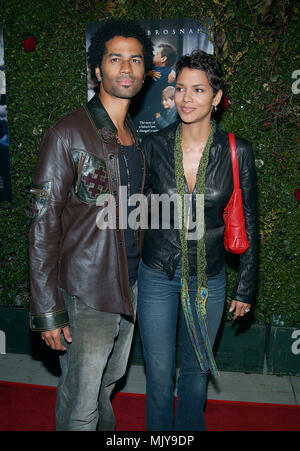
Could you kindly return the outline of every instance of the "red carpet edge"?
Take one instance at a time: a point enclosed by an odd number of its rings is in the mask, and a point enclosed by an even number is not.
[[[207,431],[300,431],[300,406],[296,405],[232,401],[223,401],[208,399],[205,414]],[[54,415],[56,392],[56,387],[12,382],[0,381],[0,431],[55,431]],[[145,431],[145,406],[146,396],[142,394],[126,393],[122,392],[115,396],[112,403],[116,418],[116,431]]]

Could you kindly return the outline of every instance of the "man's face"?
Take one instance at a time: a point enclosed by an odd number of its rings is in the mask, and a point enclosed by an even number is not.
[[[101,72],[97,67],[96,74],[99,80],[101,77],[100,95],[110,95],[108,96],[124,99],[130,99],[136,95],[141,89],[144,78],[144,58],[142,45],[136,38],[125,38],[120,36],[116,36],[106,42],[106,52],[103,57],[101,67]]]

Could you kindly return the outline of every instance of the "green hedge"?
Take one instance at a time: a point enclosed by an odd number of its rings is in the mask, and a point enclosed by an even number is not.
[[[86,101],[85,24],[107,18],[138,19],[211,16],[215,22],[214,36],[216,52],[226,71],[226,94],[230,101],[230,108],[220,117],[221,126],[242,136],[253,143],[257,167],[258,181],[260,249],[255,320],[268,322],[271,314],[287,323],[300,323],[299,294],[299,206],[293,192],[300,186],[297,174],[299,130],[299,96],[292,93],[292,72],[300,68],[296,53],[299,40],[299,12],[296,1],[258,0],[241,1],[195,0],[138,1],[134,0],[51,0],[1,0],[0,20],[4,26],[5,61],[13,196],[13,203],[0,203],[1,219],[0,226],[1,254],[0,291],[1,303],[29,305],[26,208],[28,201],[28,191],[42,134],[55,120]],[[22,41],[29,33],[37,38],[37,49],[31,53],[23,52]],[[235,269],[229,265],[228,272],[229,294],[235,277]]]

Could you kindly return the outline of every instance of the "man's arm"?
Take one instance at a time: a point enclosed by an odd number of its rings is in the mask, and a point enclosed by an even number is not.
[[[61,215],[71,189],[74,175],[73,161],[67,145],[54,130],[50,129],[45,134],[42,141],[38,160],[33,177],[33,183],[30,192],[30,214],[31,222],[29,232],[29,256],[31,293],[30,316],[30,324],[32,331],[43,331],[43,338],[50,346],[51,341],[48,333],[44,331],[53,331],[50,335],[56,334],[55,329],[60,331],[68,326],[69,322],[67,311],[65,307],[62,293],[58,286],[58,282],[61,236]],[[65,330],[67,338],[69,333]]]

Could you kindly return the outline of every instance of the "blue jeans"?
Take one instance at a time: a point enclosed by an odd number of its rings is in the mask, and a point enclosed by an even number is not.
[[[147,430],[164,431],[172,430],[179,431],[188,431],[205,430],[204,410],[207,388],[207,371],[202,371],[198,362],[185,325],[184,315],[179,307],[180,298],[181,264],[177,269],[174,277],[171,281],[163,271],[153,269],[141,262],[138,281],[139,292],[138,297],[138,318],[146,370],[146,388],[147,392],[146,405],[146,418]],[[218,275],[208,279],[207,322],[211,343],[213,345],[222,317],[224,308],[226,283],[225,282],[225,266]],[[179,374],[177,394],[177,407],[173,422],[174,392],[174,383],[176,368],[176,353],[177,329],[178,321],[181,347],[181,356],[179,364]],[[197,282],[196,277],[190,277],[189,292],[192,306],[196,295]]]
[[[57,389],[56,414],[56,431],[92,431],[99,430],[112,432],[115,428],[115,419],[111,403],[110,397],[116,383],[125,373],[133,335],[134,323],[118,314],[98,311],[87,306],[77,298],[68,294],[64,291],[64,298],[70,321],[72,343],[68,344],[63,340],[67,350],[60,358],[60,363],[62,372]],[[137,296],[137,282],[131,289],[132,298],[135,307]]]

